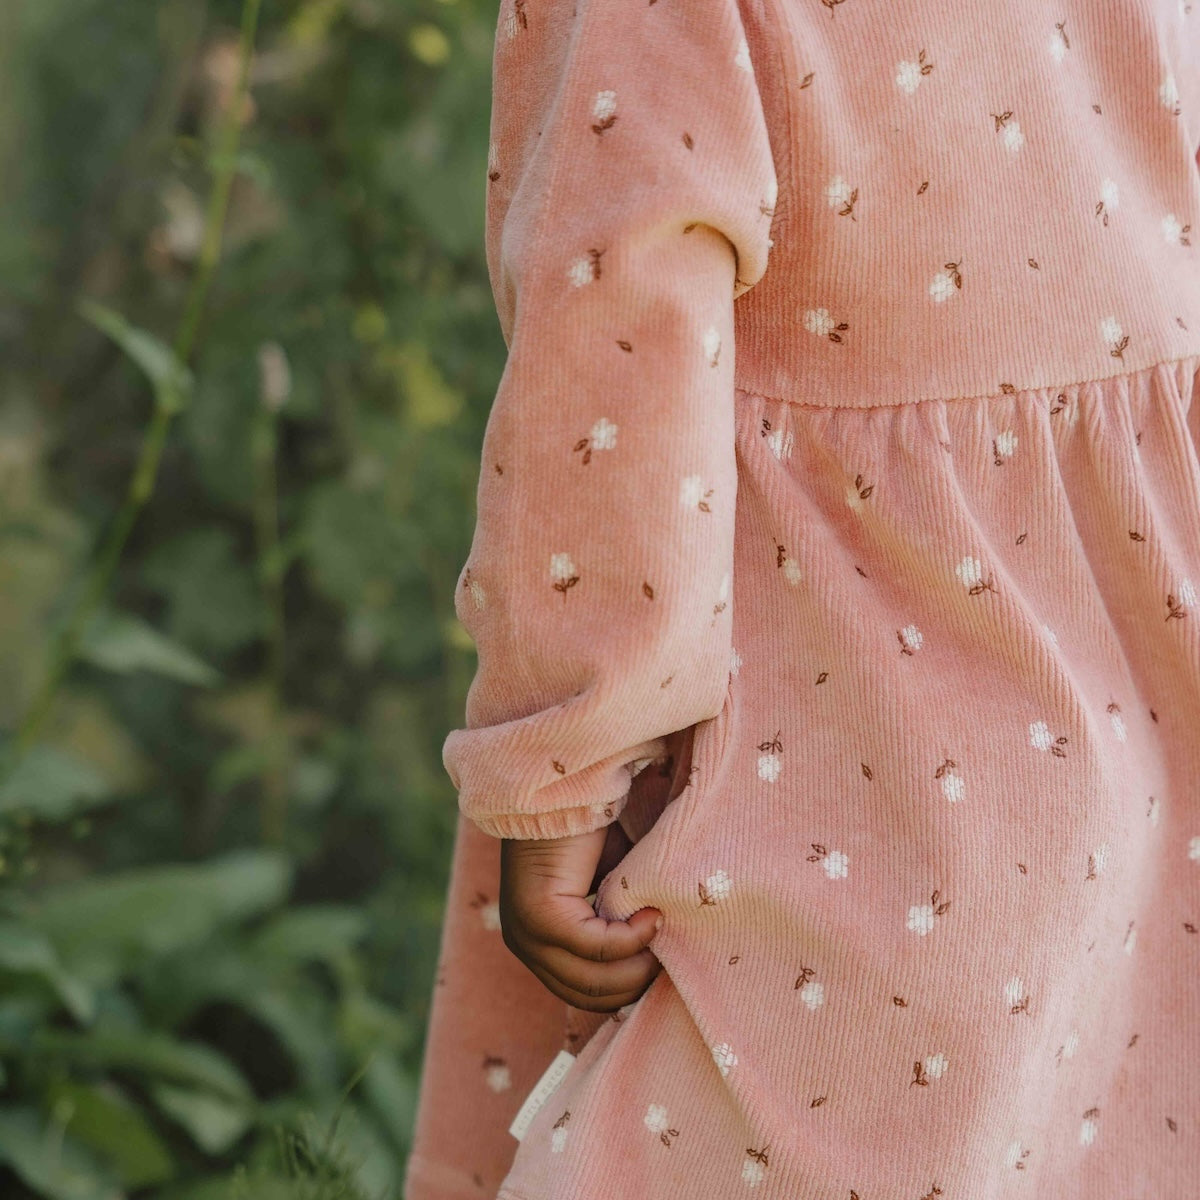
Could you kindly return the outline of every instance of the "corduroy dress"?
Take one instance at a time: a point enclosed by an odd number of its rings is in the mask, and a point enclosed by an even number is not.
[[[509,355],[483,438],[475,535],[454,604],[480,655],[463,722],[443,747],[461,809],[406,1200],[1004,1200],[1190,1200],[1200,1192],[1200,13],[1196,0],[895,0],[500,0],[487,183],[488,268]],[[666,919],[652,946],[664,967],[639,1000],[610,1015],[563,1005],[503,945],[497,906],[499,838],[560,837],[617,821],[636,843],[598,888],[596,911],[615,919],[654,905]],[[556,1061],[523,1128],[508,1132],[527,1095]]]

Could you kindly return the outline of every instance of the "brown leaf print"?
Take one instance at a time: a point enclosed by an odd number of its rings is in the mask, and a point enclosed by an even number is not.
[[[934,1200],[934,1198],[943,1194],[943,1190],[936,1183],[931,1186],[931,1189],[920,1200]]]
[[[568,1123],[571,1115],[570,1110],[565,1110],[563,1114],[554,1122],[552,1129],[564,1128]]]
[[[908,1003],[904,998],[898,995],[894,995],[892,998],[893,1005],[897,1007],[907,1007]]]
[[[688,150],[692,150],[694,147],[694,142],[690,134],[685,131],[681,136],[683,143]]]
[[[1186,615],[1177,597],[1172,593],[1167,593],[1166,602],[1168,609],[1166,620],[1176,618],[1183,619]]]
[[[768,1154],[769,1146],[765,1146],[759,1150],[751,1148],[747,1148],[746,1152],[748,1156],[755,1161],[764,1165],[769,1165],[768,1158]]]
[[[874,779],[875,776],[870,767],[869,768],[865,762],[861,762],[858,764],[862,769],[862,773],[869,779]]]
[[[807,88],[811,83],[816,73],[811,71],[806,74],[798,85],[798,89]]]
[[[922,181],[916,193],[919,196],[925,193],[929,185],[929,180],[927,179]]]
[[[1050,409],[1050,415],[1055,415],[1064,410],[1067,406],[1068,402],[1066,393],[1060,392],[1055,399],[1055,406]]]
[[[1015,545],[1020,545],[1024,543],[1027,537],[1027,532],[1023,531],[1015,540]]]
[[[830,10],[831,18],[834,14],[835,7],[846,1],[844,0],[821,0],[821,3]]]
[[[1173,1133],[1177,1132],[1177,1125],[1175,1121],[1172,1117],[1168,1116],[1165,1119],[1169,1130]]]
[[[1000,382],[999,389],[1001,394],[1010,395],[1015,394],[1016,390],[1015,385],[1010,382]],[[1000,463],[999,455],[997,451],[997,465],[1001,464]],[[993,448],[995,451],[996,443],[993,439]]]
[[[644,581],[642,585],[642,592],[645,597],[650,600],[654,600],[655,594],[653,587],[649,582]]]
[[[823,1105],[828,1097],[825,1096],[820,1096],[811,1101],[810,1108],[814,1108]]]
[[[591,460],[592,451],[590,443],[591,438],[585,436],[576,443],[573,448],[573,453],[577,453],[582,450],[584,451],[581,461],[583,465],[589,464]]]
[[[1027,259],[1027,263],[1031,268],[1036,270],[1040,270],[1039,262],[1031,257]]]
[[[1026,865],[1023,863],[1018,862],[1017,865],[1018,870],[1023,874],[1027,874],[1028,872]]]
[[[628,340],[622,339],[618,339],[617,344],[624,352],[632,352],[632,345]]]
[[[566,768],[559,760],[552,760],[552,765],[554,769],[558,774],[564,775],[567,773]]]
[[[829,671],[821,671],[815,681],[816,686],[822,684],[829,678]]]
[[[1128,530],[1130,539],[1137,542],[1141,542],[1145,541],[1145,537],[1140,532],[1133,530]]]
[[[862,474],[856,474],[855,481],[855,488],[857,489],[859,498],[864,499],[869,498],[873,491],[874,483],[864,487]]]
[[[922,1061],[916,1060],[913,1065],[914,1077],[910,1082],[910,1086],[916,1085],[925,1086],[929,1086],[929,1078],[925,1075]]]

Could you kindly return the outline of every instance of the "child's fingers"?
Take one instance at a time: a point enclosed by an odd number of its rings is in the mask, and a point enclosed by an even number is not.
[[[630,988],[609,993],[607,983],[595,980],[579,980],[580,986],[575,986],[544,967],[539,961],[527,961],[526,965],[550,992],[574,1007],[593,1012],[612,1012],[640,998],[661,969],[661,964],[653,960],[654,968],[645,972]],[[596,964],[590,963],[586,965],[595,968]],[[585,960],[574,960],[581,964]]]
[[[625,921],[609,920],[597,915],[591,905],[581,898],[560,897],[552,904],[541,904],[520,915],[525,934],[532,940],[559,947],[576,957],[602,963],[612,962],[635,955],[650,943],[655,934],[655,923],[661,915],[656,909],[642,909]]]
[[[557,946],[537,946],[529,958],[566,988],[592,1000],[623,995],[644,989],[662,966],[651,950],[645,949],[636,954],[614,962],[602,963],[580,958]]]

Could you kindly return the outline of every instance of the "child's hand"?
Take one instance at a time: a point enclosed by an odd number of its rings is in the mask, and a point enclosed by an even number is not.
[[[610,841],[609,826],[576,836],[542,840],[502,839],[499,907],[504,944],[557,996],[573,1006],[587,1011],[611,1012],[640,998],[662,966],[647,944],[655,936],[655,922],[662,914],[655,908],[642,908],[626,921],[610,921],[596,914],[588,900]]]

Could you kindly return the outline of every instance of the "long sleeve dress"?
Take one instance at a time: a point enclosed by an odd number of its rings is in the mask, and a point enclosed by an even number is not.
[[[500,0],[486,187],[488,268],[508,355],[483,438],[475,534],[454,603],[479,652],[464,719],[443,748],[461,808],[405,1200],[726,1200],[1003,1200],[1186,1200],[1200,1177],[1200,403],[1200,9],[1194,0],[993,0],[985,6],[929,0]],[[615,1014],[586,1013],[559,1002],[503,945],[497,906],[499,838],[563,837],[618,821],[635,844],[598,886],[596,912],[616,920],[653,905],[666,919],[652,946],[664,967],[640,999]],[[522,1128],[508,1132],[529,1091],[558,1062]]]

